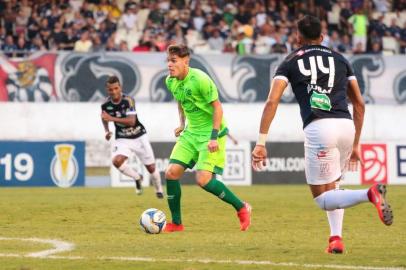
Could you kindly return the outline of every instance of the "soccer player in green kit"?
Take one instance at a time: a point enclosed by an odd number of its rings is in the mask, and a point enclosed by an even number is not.
[[[167,198],[172,217],[172,223],[166,224],[165,232],[183,231],[184,227],[182,223],[180,202],[181,198],[181,188],[179,180],[186,169],[196,167],[196,181],[200,187],[218,197],[235,208],[240,221],[240,230],[245,231],[250,226],[251,218],[251,206],[247,203],[242,201],[220,181],[216,179],[216,175],[221,175],[224,167],[227,129],[223,114],[222,106],[218,98],[218,92],[214,83],[208,75],[201,70],[189,67],[190,54],[188,48],[184,45],[170,45],[167,50],[167,63],[169,74],[166,80],[166,85],[177,101],[180,120],[180,126],[175,129],[175,136],[179,138],[171,153],[169,166],[166,171]],[[187,126],[184,125],[187,119]]]

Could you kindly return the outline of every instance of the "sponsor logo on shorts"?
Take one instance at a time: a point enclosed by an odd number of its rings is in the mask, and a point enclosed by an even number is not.
[[[364,162],[364,166],[361,169],[361,184],[372,184],[376,182],[383,183],[387,183],[388,177],[387,168],[388,170],[387,161],[387,148],[386,144],[361,144],[361,156]]]
[[[329,151],[325,150],[320,150],[317,154],[318,159],[325,158],[327,156],[327,152]]]

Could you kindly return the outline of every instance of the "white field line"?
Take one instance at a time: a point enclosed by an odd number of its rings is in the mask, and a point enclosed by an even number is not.
[[[41,258],[42,257],[46,257],[50,255],[62,252],[70,251],[74,249],[75,245],[71,243],[58,240],[51,239],[31,238],[18,238],[0,237],[0,242],[1,240],[16,241],[26,241],[35,242],[54,245],[52,249],[50,249],[38,252],[35,252],[24,255],[26,257],[37,257]]]
[[[72,243],[51,239],[29,238],[14,238],[0,237],[0,241],[3,240],[30,241],[35,242],[52,244],[54,248],[48,250],[26,254],[0,253],[0,257],[34,258],[45,259],[79,260],[99,260],[122,261],[153,262],[199,263],[209,264],[207,263],[222,264],[247,265],[263,265],[287,267],[312,268],[342,269],[359,270],[406,270],[406,268],[400,267],[383,267],[367,266],[345,265],[321,264],[304,264],[289,262],[256,261],[250,260],[225,260],[203,259],[172,259],[145,257],[97,257],[93,258],[89,257],[73,256],[58,256],[53,254],[74,250],[75,245]]]

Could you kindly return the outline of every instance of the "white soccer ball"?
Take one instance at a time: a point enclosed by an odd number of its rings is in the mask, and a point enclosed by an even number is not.
[[[152,208],[145,210],[141,215],[140,220],[140,224],[142,228],[146,233],[155,234],[159,234],[165,228],[166,224],[166,217],[164,213],[160,210],[153,208]]]

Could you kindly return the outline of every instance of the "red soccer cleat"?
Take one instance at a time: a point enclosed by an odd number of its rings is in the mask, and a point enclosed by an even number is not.
[[[390,226],[393,222],[393,215],[392,210],[390,206],[386,201],[385,197],[386,193],[386,187],[385,185],[376,183],[368,189],[368,197],[370,202],[374,204],[378,211],[379,217],[384,224]]]
[[[184,231],[184,226],[182,224],[168,223],[167,223],[165,228],[164,231],[165,232],[171,232]]]
[[[246,202],[244,202],[244,207],[240,209],[237,213],[238,216],[240,221],[240,230],[242,231],[246,231],[249,227],[251,223],[251,213],[252,209],[250,205]]]
[[[340,236],[331,236],[329,239],[329,245],[326,250],[326,253],[337,254],[342,254],[344,251],[344,245]]]

